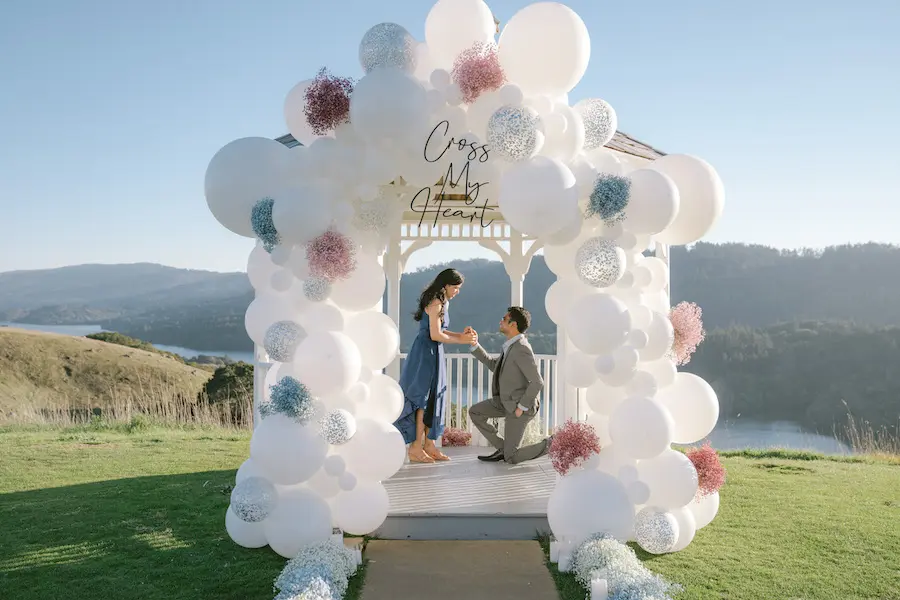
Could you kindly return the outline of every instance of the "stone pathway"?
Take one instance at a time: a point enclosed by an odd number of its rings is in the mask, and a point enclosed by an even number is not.
[[[559,600],[556,588],[545,563],[542,551],[537,541],[399,541],[373,540],[368,542],[365,554],[368,564],[361,600],[395,600],[418,597],[434,600]]]

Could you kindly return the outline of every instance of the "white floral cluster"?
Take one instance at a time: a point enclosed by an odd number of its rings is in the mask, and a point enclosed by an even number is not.
[[[572,557],[572,569],[578,581],[589,590],[593,579],[607,579],[609,600],[672,600],[682,589],[681,585],[673,584],[646,568],[630,547],[605,534],[599,534],[592,537],[577,547]]]
[[[289,562],[273,584],[279,593],[274,600],[340,600],[347,591],[349,578],[356,573],[357,563],[355,553],[341,543],[330,541],[307,545]]]

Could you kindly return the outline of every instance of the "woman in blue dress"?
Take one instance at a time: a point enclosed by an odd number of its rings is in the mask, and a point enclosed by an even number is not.
[[[458,294],[464,281],[462,275],[454,269],[445,269],[422,292],[413,318],[420,324],[416,337],[411,346],[403,366],[399,382],[405,398],[404,409],[394,425],[401,432],[408,447],[409,461],[416,463],[431,463],[450,459],[435,446],[435,441],[442,435],[444,426],[444,405],[447,389],[447,381],[443,347],[444,343],[473,344],[476,338],[469,327],[464,333],[449,332],[449,301]]]

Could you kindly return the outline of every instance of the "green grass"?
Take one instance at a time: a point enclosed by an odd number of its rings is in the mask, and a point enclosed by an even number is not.
[[[60,430],[0,429],[0,598],[22,600],[59,597],[69,600],[172,600],[181,599],[252,600],[273,598],[272,583],[287,561],[268,549],[250,550],[237,547],[225,533],[224,518],[236,469],[249,453],[249,432],[214,429],[163,429],[144,427],[88,427]],[[364,574],[358,574],[351,583],[347,598],[357,599]]]
[[[723,453],[729,477],[721,493],[721,508],[714,522],[698,532],[690,546],[678,553],[653,557],[636,548],[648,568],[685,587],[679,599],[809,600],[813,599],[900,600],[900,469],[896,460],[862,457],[830,458],[811,453],[769,450]],[[554,564],[549,566],[563,600],[584,600],[585,591],[570,574],[559,574]],[[545,539],[545,553],[550,553]]]

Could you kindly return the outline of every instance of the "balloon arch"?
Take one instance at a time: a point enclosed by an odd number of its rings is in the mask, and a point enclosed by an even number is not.
[[[413,251],[451,229],[501,253],[513,284],[512,301],[521,304],[521,281],[538,247],[557,278],[546,294],[547,315],[558,325],[558,358],[565,382],[558,400],[564,418],[586,421],[598,435],[603,450],[559,479],[546,511],[556,538],[574,543],[601,531],[659,553],[681,550],[717,514],[718,494],[698,496],[698,474],[690,460],[670,446],[698,442],[710,433],[718,419],[718,399],[703,379],[677,370],[672,353],[675,333],[669,315],[667,247],[700,240],[721,216],[724,200],[722,182],[710,164],[688,155],[662,155],[618,133],[616,112],[602,99],[586,98],[570,106],[568,95],[586,72],[590,51],[589,31],[578,15],[562,4],[538,1],[515,13],[495,41],[495,19],[483,0],[438,0],[426,18],[424,43],[417,42],[400,24],[382,23],[365,32],[358,53],[365,75],[357,82],[322,71],[291,89],[285,101],[285,119],[293,139],[243,138],[227,144],[211,160],[205,178],[206,199],[215,218],[232,233],[258,239],[246,269],[256,293],[244,319],[259,356],[254,386],[260,395],[248,460],[240,467],[225,525],[234,542],[246,547],[266,546],[287,558],[331,536],[333,527],[358,536],[376,531],[388,516],[389,497],[382,483],[404,466],[404,441],[392,424],[404,406],[397,381],[402,227]],[[656,256],[644,256],[652,243]]]

